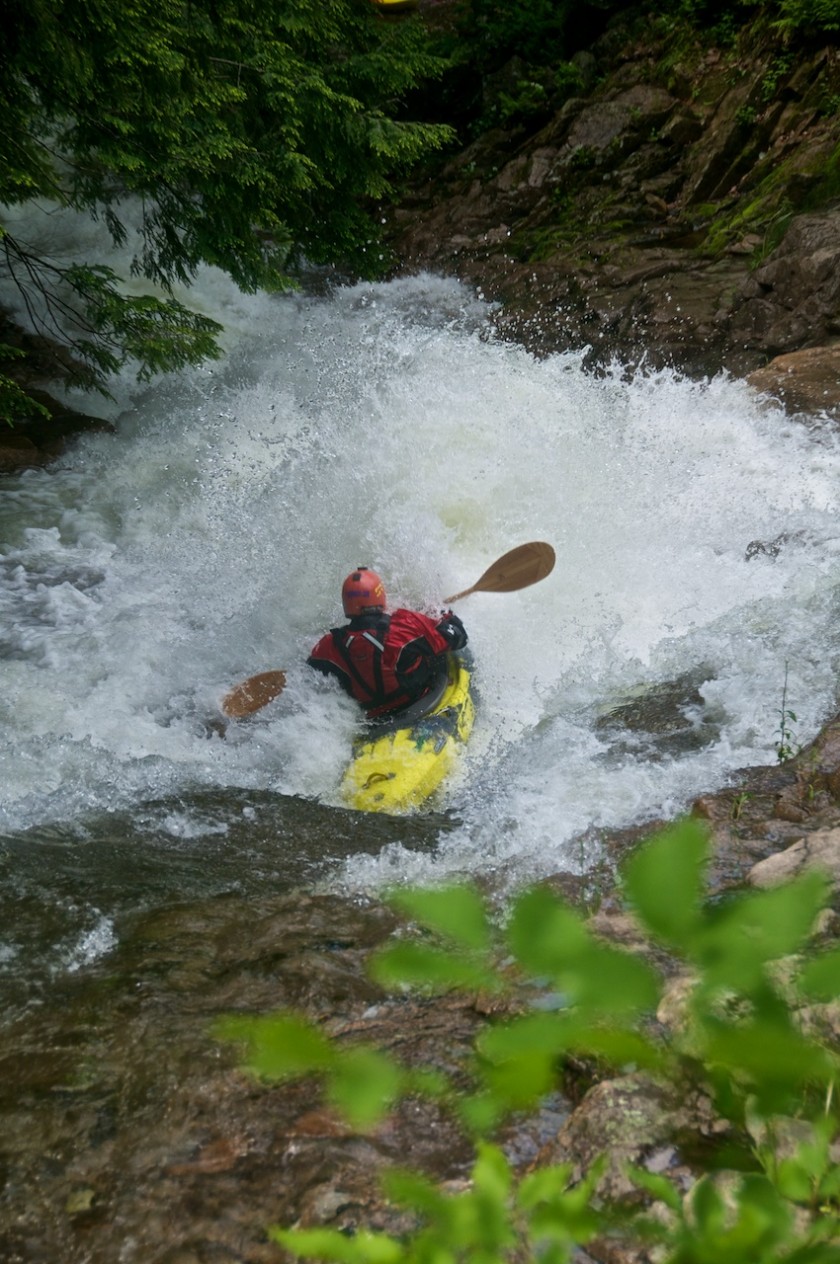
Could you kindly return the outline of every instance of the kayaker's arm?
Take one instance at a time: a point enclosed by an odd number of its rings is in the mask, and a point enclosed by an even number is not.
[[[347,694],[353,697],[353,691],[350,678],[346,670],[331,658],[324,656],[332,648],[326,636],[314,648],[307,660],[307,665],[323,675],[336,679]],[[324,646],[324,654],[319,652]]]
[[[468,642],[468,635],[460,618],[450,610],[446,610],[442,619],[436,625],[439,633],[445,638],[449,650],[454,652],[465,648]]]

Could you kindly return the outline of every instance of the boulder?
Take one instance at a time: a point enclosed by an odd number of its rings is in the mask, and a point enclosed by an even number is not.
[[[749,374],[746,379],[757,391],[779,401],[791,413],[824,413],[840,419],[840,342],[832,342],[823,346],[807,348],[776,357],[767,365]]]
[[[796,877],[805,870],[822,869],[830,878],[835,889],[840,887],[840,829],[835,828],[809,833],[781,852],[769,856],[757,863],[749,872],[748,879],[751,884],[758,887],[771,887]]]

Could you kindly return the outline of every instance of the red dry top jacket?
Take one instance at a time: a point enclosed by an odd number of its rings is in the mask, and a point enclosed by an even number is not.
[[[344,627],[332,629],[314,647],[308,660],[309,665],[326,674],[336,676],[344,689],[364,706],[370,718],[401,709],[425,693],[437,678],[441,655],[466,643],[466,635],[452,624],[452,616],[446,616],[437,624],[423,614],[400,608],[389,614],[376,612],[355,617]]]

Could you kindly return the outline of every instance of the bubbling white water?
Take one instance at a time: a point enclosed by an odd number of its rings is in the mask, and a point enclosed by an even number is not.
[[[529,874],[588,863],[575,838],[683,809],[695,793],[721,785],[736,767],[772,761],[784,680],[802,741],[834,710],[836,695],[840,450],[828,426],[805,426],[727,377],[694,384],[666,371],[628,380],[619,368],[599,378],[583,371],[579,353],[539,359],[489,336],[486,307],[454,281],[430,277],[345,288],[328,297],[245,297],[208,272],[191,298],[228,325],[226,360],[140,389],[127,377],[116,384],[115,435],[91,435],[56,469],[7,479],[0,508],[1,827],[5,832],[112,811],[201,788],[254,788],[336,804],[336,789],[357,718],[353,705],[303,666],[310,644],[339,617],[338,586],[350,567],[369,563],[385,577],[391,602],[438,610],[444,594],[466,588],[501,552],[528,539],[548,539],[557,549],[557,568],[545,582],[514,595],[475,594],[458,607],[470,633],[480,698],[476,731],[443,803],[458,820],[431,854],[410,851],[395,818],[390,846],[346,865],[343,881],[364,886],[504,866]],[[708,741],[654,758],[614,741],[597,721],[615,700],[687,675],[714,725]],[[284,696],[222,739],[206,727],[230,683],[274,666],[289,672]],[[746,558],[748,542],[782,537],[779,553]]]

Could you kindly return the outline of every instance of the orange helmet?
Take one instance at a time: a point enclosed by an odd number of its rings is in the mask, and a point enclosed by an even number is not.
[[[359,567],[345,579],[342,588],[342,599],[345,616],[351,618],[370,610],[384,610],[386,606],[386,596],[383,584],[378,574],[365,567]]]

